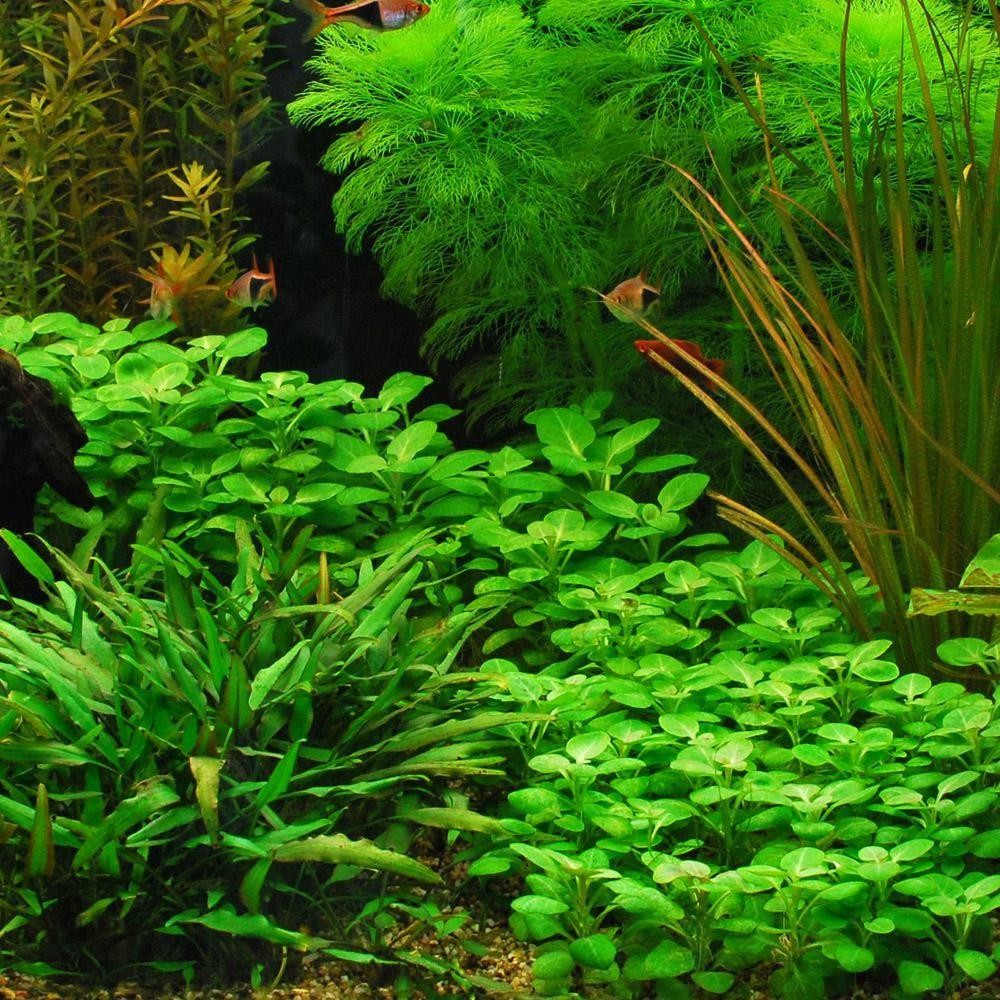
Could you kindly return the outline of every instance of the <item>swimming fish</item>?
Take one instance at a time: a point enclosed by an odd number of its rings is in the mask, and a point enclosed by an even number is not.
[[[633,277],[622,281],[605,296],[605,304],[615,317],[624,322],[634,321],[638,317],[645,316],[660,297],[660,289],[647,283],[647,273],[643,270]]]
[[[184,289],[183,283],[171,283],[166,276],[163,265],[159,260],[156,275],[149,279],[151,289],[149,298],[140,301],[149,305],[148,312],[154,319],[164,319],[170,317],[177,323],[179,319],[177,305],[178,297]]]
[[[673,350],[661,340],[638,340],[634,342],[635,348],[649,360],[651,364],[666,372],[651,356],[655,355],[667,360],[707,391],[721,395],[720,388],[695,368],[683,355],[693,358],[704,365],[721,378],[725,376],[726,364],[724,360],[707,358],[703,354],[699,345],[685,340],[669,338],[669,343],[677,350]]]
[[[265,272],[260,270],[255,253],[252,257],[252,267],[234,280],[225,293],[226,297],[240,307],[254,310],[275,300],[277,296],[276,278],[273,261],[268,261],[269,270]]]
[[[361,27],[379,31],[402,29],[430,12],[430,6],[418,0],[361,0],[335,7],[328,7],[317,0],[294,0],[295,5],[311,17],[311,25],[303,36],[303,41],[313,38],[330,25],[343,22],[349,22]]]

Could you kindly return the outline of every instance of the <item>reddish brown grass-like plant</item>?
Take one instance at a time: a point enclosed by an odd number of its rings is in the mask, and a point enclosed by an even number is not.
[[[743,95],[762,131],[770,177],[766,193],[782,223],[783,247],[767,246],[701,181],[677,167],[688,188],[680,198],[696,219],[728,292],[794,414],[806,446],[798,446],[734,386],[691,358],[680,368],[663,355],[656,358],[732,431],[774,481],[800,522],[782,526],[726,496],[714,494],[722,517],[776,548],[826,590],[859,633],[891,633],[906,668],[933,671],[936,643],[952,634],[974,634],[985,623],[943,616],[933,621],[906,615],[912,587],[953,587],[979,546],[1000,529],[1000,171],[1000,97],[977,90],[977,68],[963,47],[968,16],[954,35],[934,23],[920,0],[901,0],[907,33],[916,61],[936,163],[934,191],[918,192],[908,184],[900,100],[894,121],[874,131],[868,149],[856,150],[846,101],[851,4],[848,0],[841,46],[842,163],[824,140],[838,205],[837,221],[824,223],[783,194],[775,163],[785,152],[768,130],[765,94]],[[823,245],[851,262],[855,308],[846,308],[823,288],[814,248]],[[878,590],[885,612],[881,622],[869,622],[842,559],[847,549]],[[937,65],[929,68],[916,46],[915,18],[927,18],[936,38]],[[929,91],[932,73],[951,80],[952,106],[935,108]],[[815,491],[808,500],[782,470],[790,460]],[[930,225],[917,225],[914,207],[917,198],[930,199]],[[1000,38],[1000,18],[995,0],[989,0],[995,33]],[[643,320],[640,325],[662,341],[670,339]],[[984,119],[993,140],[980,149]],[[719,389],[721,400],[705,391],[706,383]]]

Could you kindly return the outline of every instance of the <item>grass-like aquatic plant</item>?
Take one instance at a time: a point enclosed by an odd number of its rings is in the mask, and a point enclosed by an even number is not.
[[[238,211],[239,195],[264,175],[267,163],[247,164],[247,154],[271,102],[260,94],[267,19],[258,0],[141,0],[130,4],[88,0],[70,0],[57,6],[39,0],[19,0],[5,5],[0,34],[0,241],[0,310],[33,314],[57,308],[97,321],[128,309],[138,314],[142,284],[134,272],[149,264],[152,248],[203,236],[198,197],[173,179],[171,172],[205,169],[218,177],[217,203],[211,223],[214,250],[235,251],[251,240],[238,232],[245,219]]]
[[[929,202],[913,194],[904,135],[905,60],[899,72],[895,122],[873,127],[866,149],[856,149],[848,93],[851,4],[847,7],[841,45],[841,139],[846,156],[839,162],[819,121],[815,124],[844,224],[836,231],[785,194],[768,128],[766,92],[758,86],[757,109],[765,130],[771,181],[767,195],[781,225],[785,248],[778,251],[756,232],[743,228],[707,187],[683,170],[693,192],[683,198],[701,228],[727,288],[804,433],[809,448],[792,446],[784,432],[732,385],[717,384],[745,415],[738,416],[679,375],[752,452],[798,514],[799,526],[781,526],[730,498],[717,496],[724,517],[762,539],[775,532],[785,540],[787,556],[821,582],[864,633],[856,590],[839,567],[842,538],[879,591],[885,606],[885,624],[899,640],[903,660],[914,669],[930,669],[935,644],[948,630],[907,616],[907,596],[912,587],[952,588],[979,546],[1000,528],[1000,261],[1000,96],[978,92],[976,55],[967,51],[964,31],[953,41],[935,22],[923,1],[902,4],[934,158],[934,190]],[[851,336],[851,311],[825,291],[809,251],[821,240],[852,262],[860,338]],[[824,510],[821,516],[784,475],[775,456],[781,452],[807,477]],[[953,113],[941,115],[931,97],[931,79],[948,79]],[[939,58],[932,66],[920,55],[919,36],[931,30]],[[986,104],[993,118],[989,145],[980,142]],[[764,447],[744,427],[755,426],[770,442]],[[918,221],[917,200],[927,207],[926,223]],[[1000,29],[996,3],[990,2],[995,28]]]

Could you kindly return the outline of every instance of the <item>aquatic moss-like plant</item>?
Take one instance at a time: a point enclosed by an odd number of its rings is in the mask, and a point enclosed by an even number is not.
[[[679,216],[676,205],[662,199],[658,216],[651,217],[631,181],[641,171],[650,183],[661,184],[670,173],[648,157],[645,131],[626,108],[601,115],[598,90],[611,78],[629,71],[626,54],[605,46],[569,47],[555,33],[542,31],[517,3],[461,5],[444,0],[427,17],[404,31],[375,36],[331,29],[319,37],[319,54],[310,64],[320,77],[289,108],[292,119],[302,125],[354,123],[355,130],[334,140],[322,162],[330,170],[348,173],[333,202],[338,225],[354,248],[368,236],[385,270],[384,290],[432,318],[423,346],[431,362],[501,352],[504,365],[494,364],[464,393],[480,416],[495,409],[498,401],[513,404],[510,418],[534,401],[571,396],[587,385],[611,383],[633,360],[627,329],[606,324],[596,297],[582,286],[601,287],[635,267],[638,257],[675,286],[684,265],[684,245],[668,238]],[[529,382],[522,361],[535,355],[539,344],[548,344],[550,363]],[[639,233],[640,224],[656,228],[663,239],[656,245]]]
[[[0,270],[7,278],[0,289],[0,311],[35,313],[59,307],[96,321],[134,306],[144,292],[135,272],[148,262],[152,248],[191,237],[192,223],[179,217],[169,197],[178,194],[169,172],[197,160],[220,173],[222,210],[213,221],[216,249],[236,250],[241,243],[238,195],[263,175],[267,164],[246,165],[246,155],[270,105],[260,92],[267,19],[255,0],[143,0],[134,4],[73,0],[55,9],[39,0],[21,0],[5,13],[5,29],[0,35],[0,123],[3,127],[3,173],[0,177],[0,228],[10,237],[0,248]]]

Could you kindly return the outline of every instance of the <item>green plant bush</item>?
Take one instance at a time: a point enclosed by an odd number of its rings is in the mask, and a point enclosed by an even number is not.
[[[611,487],[691,463],[684,455],[635,462],[636,450],[656,425],[600,421],[607,397],[580,409],[536,413],[539,442],[535,448],[456,452],[436,424],[449,408],[409,409],[428,380],[401,373],[370,399],[349,382],[313,386],[299,373],[268,373],[251,382],[225,370],[264,345],[259,329],[174,345],[158,340],[169,324],[110,321],[101,330],[60,313],[29,320],[10,316],[0,333],[29,371],[44,375],[70,400],[90,439],[79,460],[99,499],[90,513],[48,497],[45,537],[72,540],[72,557],[46,546],[59,571],[8,531],[4,540],[53,596],[47,609],[21,602],[0,629],[4,777],[0,808],[8,848],[22,863],[3,888],[13,957],[110,971],[136,954],[135,943],[164,933],[177,939],[153,968],[192,970],[191,948],[245,962],[247,951],[204,942],[208,931],[363,958],[356,936],[297,932],[291,913],[334,927],[350,918],[328,901],[360,867],[434,882],[434,875],[380,844],[407,848],[414,824],[480,832],[496,826],[429,779],[501,776],[496,764],[519,756],[511,737],[549,718],[543,709],[485,710],[492,683],[472,671],[478,653],[469,638],[494,618],[507,622],[493,645],[521,639],[514,612],[528,610],[600,542],[622,529],[621,544],[642,559],[668,539],[675,546],[706,477],[688,473],[644,489],[651,501],[608,520],[600,505],[621,508],[628,499]],[[361,927],[376,928],[399,898],[361,885]],[[84,952],[66,927],[88,928]]]
[[[996,698],[899,670],[885,636],[861,643],[829,596],[761,541],[734,552],[719,533],[694,529],[693,513],[708,484],[689,456],[644,454],[658,422],[607,419],[608,393],[530,414],[535,440],[493,451],[455,450],[438,425],[455,411],[416,403],[426,379],[400,373],[370,399],[349,382],[313,386],[299,373],[270,373],[250,381],[228,371],[263,345],[257,329],[176,346],[156,340],[165,324],[112,321],[101,329],[55,314],[3,321],[0,344],[67,395],[92,439],[79,460],[100,500],[92,514],[47,498],[43,551],[5,532],[5,539],[51,596],[42,608],[20,601],[0,625],[0,839],[9,862],[0,886],[5,962],[107,971],[136,961],[135,942],[157,941],[157,971],[225,970],[260,981],[280,949],[399,964],[470,990],[483,985],[432,956],[416,957],[392,943],[401,914],[445,935],[455,922],[407,883],[436,884],[437,874],[411,857],[418,829],[434,827],[462,837],[472,885],[499,874],[523,878],[510,923],[534,948],[538,994],[725,995],[749,969],[771,962],[776,996],[828,996],[862,974],[907,998],[993,976],[998,959],[988,917],[1000,901],[993,773],[1000,767]],[[954,639],[937,652],[945,663],[997,672],[998,644]],[[841,567],[866,615],[876,618],[879,597],[857,569]],[[973,569],[992,566],[989,546]]]
[[[0,180],[0,310],[37,313],[60,307],[93,321],[132,311],[147,291],[136,274],[155,247],[188,241],[236,275],[229,257],[253,241],[238,231],[246,219],[239,207],[242,194],[265,174],[267,163],[245,163],[254,134],[258,135],[272,103],[261,91],[267,33],[275,18],[254,0],[144,0],[129,7],[96,0],[74,0],[54,7],[43,0],[10,0],[0,30],[0,148],[5,169]]]
[[[727,995],[741,973],[766,961],[777,966],[770,980],[777,997],[840,995],[860,973],[893,985],[893,996],[912,997],[994,975],[998,957],[989,916],[1000,904],[1000,840],[992,822],[997,796],[992,777],[1000,763],[997,699],[917,674],[903,674],[887,655],[890,641],[854,642],[826,597],[773,552],[755,541],[740,553],[707,552],[644,573],[571,575],[556,599],[568,618],[587,612],[587,621],[551,632],[550,664],[530,673],[516,659],[493,659],[480,668],[503,683],[495,703],[549,711],[555,720],[527,730],[521,744],[529,779],[510,794],[505,836],[469,866],[472,876],[522,873],[526,887],[513,904],[512,926],[521,938],[540,943],[533,972],[540,996],[603,987],[615,996],[634,997],[652,983],[661,997],[690,997],[693,990]],[[946,662],[989,665],[989,654],[955,640],[938,651]]]
[[[368,237],[385,272],[384,291],[429,316],[423,347],[431,361],[489,355],[468,365],[457,382],[472,417],[510,424],[534,407],[579,400],[594,390],[611,389],[637,413],[662,408],[666,382],[642,375],[630,326],[609,322],[592,289],[605,290],[644,267],[661,287],[670,335],[702,341],[707,355],[727,358],[731,377],[769,385],[769,377],[709,276],[695,228],[677,203],[675,163],[700,178],[720,173],[714,188],[728,208],[740,204],[764,238],[778,236],[777,216],[762,194],[770,184],[757,126],[734,87],[740,85],[755,103],[755,77],[763,82],[770,128],[784,189],[827,223],[838,224],[834,182],[810,114],[815,114],[840,165],[847,147],[838,127],[842,5],[815,3],[806,14],[788,1],[552,0],[543,3],[439,0],[430,15],[401,33],[324,32],[310,66],[317,78],[288,109],[294,123],[352,127],[330,144],[323,166],[346,176],[333,201],[336,224],[354,248]],[[848,51],[846,83],[859,171],[873,130],[892,123],[901,54],[912,66],[901,5],[857,0]],[[936,42],[960,48],[983,95],[992,92],[1000,71],[988,18],[975,18],[963,35],[953,4],[930,0],[930,24],[919,18],[917,43],[927,65],[934,64]],[[924,222],[934,164],[921,85],[910,71],[904,75],[902,132],[916,216]],[[935,74],[927,96],[941,119],[958,128],[961,112],[949,73]],[[973,125],[981,148],[988,148],[993,126],[991,109],[979,101]],[[824,272],[824,283],[839,295],[850,267],[836,263]],[[768,413],[783,412],[783,398],[767,394]],[[706,433],[694,417],[678,436]]]
[[[364,933],[383,908],[416,899],[404,883],[438,884],[441,877],[407,854],[415,825],[487,830],[494,822],[460,807],[450,808],[441,782],[473,773],[498,775],[497,729],[523,715],[482,710],[445,676],[473,616],[456,612],[446,629],[417,628],[407,611],[419,598],[422,554],[433,542],[425,534],[378,561],[365,560],[356,587],[333,603],[315,603],[316,576],[295,563],[302,546],[285,553],[280,573],[272,575],[252,539],[243,539],[236,575],[219,579],[169,541],[145,553],[157,569],[144,588],[158,596],[136,597],[129,578],[118,578],[97,562],[90,573],[58,555],[63,580],[46,575],[54,598],[44,609],[24,603],[0,625],[1,756],[0,805],[6,856],[19,862],[6,868],[0,898],[5,913],[3,962],[108,975],[128,966],[191,974],[198,955],[204,972],[243,974],[277,963],[260,943],[365,960],[379,955]],[[438,792],[405,796],[438,781]],[[360,877],[366,870],[382,874],[382,881]],[[430,802],[429,821],[417,806]],[[356,920],[367,903],[369,919]]]

